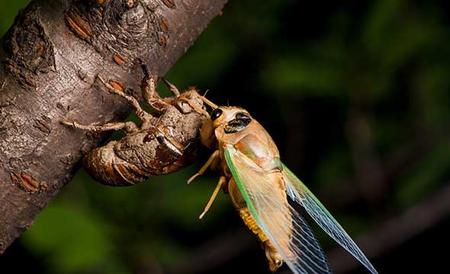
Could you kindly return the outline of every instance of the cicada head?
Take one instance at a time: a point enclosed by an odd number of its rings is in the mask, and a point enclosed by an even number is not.
[[[211,121],[212,119],[214,129],[221,127],[223,127],[224,133],[228,134],[240,132],[248,126],[252,120],[252,118],[246,110],[239,107],[218,107],[211,112]]]
[[[214,108],[210,115],[210,119],[207,120],[202,128],[201,137],[202,135],[202,143],[210,147],[208,144],[213,144],[216,139],[220,142],[224,141],[228,143],[234,143],[234,140],[240,139],[242,135],[246,135],[246,130],[252,123],[253,119],[249,113],[245,109],[238,107],[231,107],[221,106]]]

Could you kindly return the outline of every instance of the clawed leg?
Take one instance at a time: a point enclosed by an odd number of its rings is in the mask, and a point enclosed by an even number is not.
[[[201,220],[208,211],[212,205],[216,198],[218,193],[220,190],[224,185],[226,182],[226,178],[225,176],[221,176],[218,183],[209,200],[203,211],[199,217]]]
[[[132,105],[135,110],[137,115],[139,118],[143,123],[147,123],[151,120],[152,116],[144,110],[142,108],[140,105],[138,100],[132,96],[131,96],[127,94],[122,91],[116,89],[99,76],[97,76],[100,81],[107,87],[110,92],[118,95],[124,98]]]
[[[137,132],[138,128],[135,123],[131,122],[132,121],[122,122],[118,122],[108,123],[101,125],[92,124],[88,125],[83,125],[78,123],[74,121],[61,121],[62,124],[76,128],[94,132],[100,132],[112,130],[118,130],[122,129],[128,133]]]
[[[173,94],[176,97],[180,96],[180,92],[179,91],[176,87],[175,85],[174,85],[164,78],[162,78],[163,81],[169,89]]]
[[[142,87],[143,97],[148,104],[154,109],[159,112],[161,112],[169,105],[173,104],[174,100],[173,98],[161,98],[156,90],[156,77],[149,74],[149,72],[146,66],[142,64],[142,68],[144,75],[144,79],[142,83]],[[171,83],[167,80],[163,78],[161,78],[166,85],[172,93],[175,98],[186,103],[193,109],[197,112],[203,114],[209,118],[209,113],[202,108],[192,103],[190,99],[182,95],[176,86]],[[207,104],[215,108],[218,106],[202,96],[202,100]]]
[[[202,108],[197,105],[192,103],[190,99],[182,96],[180,96],[180,93],[176,86],[171,83],[164,78],[161,78],[173,94],[175,97],[179,97],[180,100],[185,102],[186,103],[193,109],[197,112],[204,115],[208,118],[210,118],[210,116],[208,112]],[[201,96],[202,99],[205,103],[214,105],[214,108],[217,108],[217,105],[216,105],[207,99],[203,96]]]
[[[164,108],[171,104],[164,101],[159,95],[156,90],[156,77],[153,76],[149,74],[147,67],[144,64],[142,67],[144,74],[144,78],[142,84],[142,90],[143,94],[142,94],[145,101],[154,109],[159,112],[162,112]]]
[[[209,209],[213,203],[219,191],[224,185],[226,182],[226,178],[225,176],[221,176],[217,185],[205,208],[199,217],[199,219],[202,219]],[[214,162],[218,157],[219,155],[219,150],[216,150],[209,158],[205,164],[201,167],[201,169],[188,180],[188,184],[189,184],[195,179],[199,176],[203,174]]]
[[[203,175],[204,173],[218,157],[219,155],[219,150],[217,150],[213,152],[213,153],[209,158],[206,163],[202,166],[200,170],[191,177],[189,179],[187,183],[189,184],[199,176]]]

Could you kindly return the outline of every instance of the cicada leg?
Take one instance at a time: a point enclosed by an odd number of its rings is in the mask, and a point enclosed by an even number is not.
[[[218,183],[209,200],[203,211],[199,217],[201,220],[208,211],[212,205],[216,198],[220,190],[221,189],[225,186],[226,180],[227,180],[225,176],[221,176]]]
[[[205,164],[203,165],[199,171],[189,178],[187,183],[189,184],[198,177],[204,174],[204,173],[214,162],[219,156],[219,150],[217,150],[213,152],[213,153],[209,158]]]
[[[109,92],[116,94],[126,99],[133,107],[138,117],[142,122],[144,124],[149,124],[152,119],[153,118],[151,114],[147,113],[140,105],[138,100],[134,97],[130,95],[129,95],[122,91],[115,88],[114,87],[99,76],[96,77],[106,86]]]
[[[180,92],[177,87],[164,78],[162,78],[163,81],[175,97],[176,97],[180,96]]]
[[[83,125],[78,123],[74,121],[66,121],[64,120],[60,122],[62,123],[62,124],[76,128],[94,132],[100,132],[114,130],[119,130],[121,129],[128,133],[132,133],[137,131],[138,129],[137,125],[133,122],[129,121],[125,122],[118,122],[108,123],[101,125],[95,124]]]
[[[173,94],[173,97],[167,98],[161,98],[156,89],[156,85],[157,77],[150,75],[148,70],[146,66],[142,64],[142,68],[145,76],[142,82],[142,87],[143,97],[148,104],[154,109],[158,112],[163,112],[166,107],[175,104],[178,100],[186,103],[195,111],[204,115],[209,118],[209,113],[199,106],[191,101],[190,94],[192,94],[189,90],[183,93],[180,92],[176,86],[164,78],[161,78],[165,84]],[[200,97],[203,101],[204,97],[197,95],[195,88],[194,90],[196,95]]]
[[[100,132],[112,130],[118,130],[122,129],[128,133],[132,133],[139,130],[138,126],[133,122],[129,121],[125,122],[114,122],[108,123],[101,125],[95,124],[83,125],[78,123],[74,121],[66,121],[64,120],[60,123],[76,128],[86,130],[94,132]],[[153,116],[145,111],[140,105],[138,100],[132,96],[127,94],[124,92],[115,88],[101,77],[97,75],[97,77],[105,86],[110,93],[116,94],[126,99],[133,107],[137,115],[142,122],[143,125],[149,124],[153,118]]]
[[[141,88],[142,88],[142,95],[145,101],[155,110],[160,113],[162,113],[166,107],[168,107],[170,104],[160,97],[160,96],[156,90],[156,85],[157,77],[150,75],[148,70],[146,66],[142,64],[142,68],[144,75]],[[179,96],[179,92],[175,94],[177,95],[175,96]]]

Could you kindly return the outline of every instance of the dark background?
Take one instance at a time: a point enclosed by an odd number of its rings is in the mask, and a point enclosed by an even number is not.
[[[380,273],[443,273],[448,267],[448,255],[450,223],[450,68],[449,1],[364,0],[324,1],[231,0],[220,17],[216,18],[195,44],[166,77],[181,88],[194,84],[202,90],[209,90],[208,97],[219,104],[239,105],[248,109],[269,131],[278,145],[284,162],[297,174],[324,203],[369,256]],[[7,273],[148,273],[268,273],[265,258],[257,240],[245,227],[235,212],[227,195],[222,194],[202,221],[197,220],[219,177],[211,172],[188,187],[185,182],[206,159],[209,152],[205,150],[196,164],[172,175],[149,179],[149,183],[127,188],[112,188],[97,184],[82,171],[38,217],[34,225],[0,257],[0,273]],[[365,273],[360,266],[312,223],[336,273]],[[17,13],[28,1],[0,1],[0,35],[4,34]],[[281,272],[290,273],[285,266]]]

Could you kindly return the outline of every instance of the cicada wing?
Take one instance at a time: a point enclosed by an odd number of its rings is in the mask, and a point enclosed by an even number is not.
[[[250,159],[232,146],[225,148],[224,153],[227,164],[252,216],[256,221],[259,226],[270,240],[284,260],[294,273],[331,273],[330,269],[325,256],[312,232],[298,212],[288,203],[286,195],[283,189],[279,188],[276,181]]]
[[[303,206],[311,217],[324,231],[359,261],[372,273],[378,273],[370,262],[360,249],[342,227],[329,212],[324,206],[302,182],[283,164],[283,174],[288,194],[291,198],[293,200]]]

